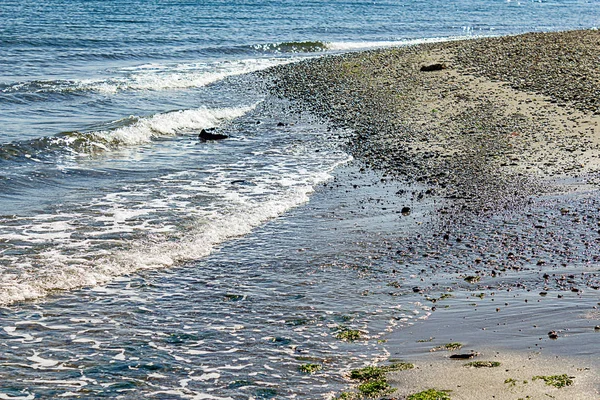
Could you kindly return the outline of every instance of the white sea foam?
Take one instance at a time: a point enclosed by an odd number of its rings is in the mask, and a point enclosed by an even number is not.
[[[28,360],[34,362],[34,364],[30,366],[35,369],[43,369],[50,368],[54,367],[58,365],[60,361],[56,360],[48,359],[38,356],[40,355],[36,352],[35,351],[33,356],[27,357]]]
[[[392,41],[375,41],[353,42],[331,42],[326,44],[327,48],[334,51],[348,51],[370,49],[392,47],[398,47],[421,44],[430,43],[444,42],[457,40],[470,39],[474,36],[458,36],[456,37],[437,37],[433,38],[411,39]]]
[[[26,394],[22,396],[11,396],[7,394],[1,393],[0,394],[0,399],[5,400],[33,400],[35,399],[35,395],[33,394]]]
[[[205,107],[193,110],[182,110],[159,114],[145,118],[140,118],[133,124],[112,130],[94,132],[87,135],[93,139],[97,146],[106,149],[110,146],[121,145],[137,145],[147,143],[156,138],[176,135],[182,133],[220,125],[225,121],[231,120],[241,116],[252,110],[256,105],[242,107],[210,109]],[[78,139],[74,137],[72,141]]]
[[[229,60],[209,63],[167,64],[147,64],[135,67],[129,67],[111,71],[113,76],[109,77],[96,79],[20,82],[4,88],[1,92],[35,92],[39,93],[93,91],[108,94],[113,94],[125,91],[153,91],[176,90],[203,87],[231,76],[240,75],[257,71],[277,65],[288,63],[293,60],[287,58],[258,58],[254,59]]]
[[[330,178],[330,172],[337,164],[347,161],[347,156],[329,164],[329,171],[299,169],[295,172],[287,172],[282,165],[280,173],[291,174],[282,180],[278,174],[261,178],[266,180],[248,187],[246,193],[239,193],[235,198],[227,196],[231,180],[227,174],[228,166],[223,167],[223,171],[215,170],[211,178],[214,182],[194,182],[193,177],[180,183],[187,191],[197,183],[196,191],[214,194],[216,200],[223,198],[229,199],[217,207],[213,204],[196,208],[179,205],[180,211],[197,221],[174,241],[172,236],[157,234],[157,230],[151,227],[152,236],[133,242],[128,250],[112,251],[106,249],[86,250],[86,257],[80,257],[78,252],[64,253],[58,246],[39,253],[34,262],[44,268],[36,268],[35,272],[17,275],[4,273],[0,279],[0,304],[4,304],[41,297],[56,289],[68,290],[80,287],[104,284],[119,276],[129,274],[139,270],[170,267],[191,260],[199,259],[209,254],[221,243],[232,238],[247,234],[260,225],[307,201],[315,186]],[[88,236],[94,237],[109,233],[119,233],[145,229],[144,223],[127,217],[145,214],[141,211],[113,214],[115,204],[122,204],[130,193],[124,192],[117,196],[111,195],[89,206],[99,211],[98,204],[105,206],[105,211],[94,213],[97,220],[92,226],[96,226],[100,220],[111,224],[101,224],[96,232],[87,232]],[[34,266],[27,259],[21,267],[24,271],[33,271]],[[18,239],[34,242],[41,240],[35,236]],[[77,245],[86,246],[86,242],[74,240],[72,244],[77,250]],[[8,327],[4,330],[13,335],[18,335]],[[72,230],[63,232],[62,237],[68,237]],[[174,212],[173,203],[164,205]],[[39,232],[30,231],[28,235],[43,234]],[[112,221],[106,217],[112,213]],[[48,223],[49,229],[56,226]],[[102,243],[111,243],[110,238]]]
[[[221,146],[192,146],[185,140],[162,141],[170,153],[184,159],[198,160],[174,165],[175,169],[146,179],[123,182],[122,186],[98,191],[96,196],[72,207],[62,206],[64,210],[0,220],[0,244],[14,251],[4,252],[0,248],[0,305],[42,297],[51,291],[97,286],[140,270],[174,266],[205,257],[222,243],[232,238],[248,234],[256,227],[307,201],[315,186],[331,177],[330,172],[339,164],[348,161],[348,155],[334,148],[324,149],[322,141],[311,141],[310,136],[319,137],[323,132],[289,128],[235,142],[221,150]],[[109,144],[110,138],[119,137],[120,143],[134,144],[167,135],[175,135],[208,126],[217,125],[248,112],[252,107],[222,109],[203,109],[167,113],[140,119],[132,125],[96,135]],[[32,337],[25,338],[8,326],[6,332],[15,336],[15,340],[36,340]],[[151,146],[144,157],[149,160],[155,159]],[[263,154],[256,155],[257,149],[264,149]]]

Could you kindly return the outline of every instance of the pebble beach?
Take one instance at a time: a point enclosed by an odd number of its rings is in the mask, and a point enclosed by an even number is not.
[[[410,393],[438,389],[455,399],[499,399],[530,398],[585,399],[600,398],[598,347],[600,343],[600,251],[598,186],[600,182],[600,63],[600,31],[583,30],[449,41],[323,57],[276,67],[262,73],[273,95],[291,101],[293,112],[311,112],[328,123],[331,128],[352,132],[344,145],[361,169],[378,172],[382,181],[398,181],[415,188],[405,214],[421,212],[420,204],[427,204],[428,228],[403,232],[387,249],[401,259],[401,265],[420,264],[420,284],[413,289],[432,310],[431,318],[392,333],[388,340],[390,359],[414,362],[415,369],[387,374],[393,387],[384,398],[413,399]],[[505,368],[466,369],[463,362],[453,361],[451,355],[502,362]],[[565,375],[573,378],[571,384],[558,388],[533,377]],[[445,342],[461,342],[457,351],[431,351]],[[355,389],[344,396],[361,398]]]

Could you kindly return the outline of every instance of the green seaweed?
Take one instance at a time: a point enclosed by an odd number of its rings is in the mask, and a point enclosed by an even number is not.
[[[459,350],[463,347],[463,343],[454,342],[452,343],[448,343],[431,349],[432,352],[440,350],[445,350],[452,351]]]
[[[385,379],[379,379],[377,380],[371,380],[364,383],[358,386],[358,390],[361,395],[368,398],[378,397],[382,395],[394,392],[396,389],[391,387]]]
[[[531,379],[534,381],[540,379],[544,381],[548,386],[553,386],[557,388],[562,388],[567,386],[571,386],[574,382],[574,377],[569,377],[566,373],[561,375],[543,376],[535,376]]]
[[[341,340],[348,341],[355,341],[361,339],[362,335],[360,331],[342,327],[337,334],[336,337]]]
[[[444,348],[448,350],[458,350],[462,348],[463,344],[456,342],[452,343],[449,343],[444,345]]]
[[[506,384],[507,384],[512,387],[512,386],[516,386],[517,381],[515,379],[511,378],[507,378],[504,382]]]
[[[440,391],[433,389],[428,389],[428,390],[420,392],[413,394],[407,397],[407,400],[452,400],[446,391]]]
[[[370,366],[355,370],[352,370],[350,374],[350,378],[354,380],[364,381],[375,380],[379,380],[385,378],[385,373],[393,371],[401,371],[415,368],[413,364],[400,362],[401,363],[396,363],[386,366],[382,366],[378,367],[374,366]]]
[[[483,368],[488,368],[497,367],[501,365],[501,363],[500,362],[490,361],[474,361],[463,365],[466,367]]]
[[[361,382],[357,387],[358,393],[348,392],[343,392],[335,399],[342,400],[349,400],[371,398],[379,397],[386,394],[392,393],[397,390],[391,387],[387,381],[385,374],[392,371],[400,371],[414,368],[414,364],[402,362],[397,362],[392,364],[383,366],[370,366],[359,369],[352,370],[350,374],[350,378]]]
[[[307,363],[299,366],[299,370],[304,373],[311,374],[313,374],[321,370],[322,370],[322,365],[320,364]]]

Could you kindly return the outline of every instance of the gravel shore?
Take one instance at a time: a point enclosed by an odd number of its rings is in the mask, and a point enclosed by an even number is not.
[[[597,294],[600,287],[600,258],[598,185],[600,180],[600,31],[588,30],[454,41],[331,56],[273,68],[264,74],[274,95],[291,100],[293,111],[309,111],[329,122],[331,126],[352,132],[346,147],[364,167],[381,172],[383,179],[396,179],[417,187],[411,199],[435,204],[426,232],[399,232],[397,241],[388,248],[400,265],[419,265],[421,285],[412,289],[427,301],[452,297],[447,306],[432,306],[436,316],[419,328],[419,339],[427,339],[427,330],[445,332],[449,340],[466,340],[473,351],[481,351],[491,338],[496,346],[523,351],[503,337],[517,337],[531,349],[549,356],[566,356],[560,362],[573,362],[568,355],[588,354],[582,350],[596,348],[600,337],[593,328],[599,324]],[[412,354],[422,380],[403,379],[401,371],[393,380],[401,397],[435,383],[437,387],[454,388],[459,398],[510,398],[514,393],[501,381],[487,392],[468,390],[469,373],[461,384],[445,366],[447,379],[422,363],[434,363],[399,333],[389,353],[393,355]],[[598,398],[598,375],[585,376],[586,369],[574,368],[577,382],[589,382],[588,388],[548,393],[555,398]],[[536,294],[518,311],[511,314],[508,297],[500,308],[494,301],[499,290],[521,299]],[[506,323],[495,335],[464,331],[475,327],[481,332],[496,316]],[[523,353],[515,357],[531,379],[537,366]],[[456,308],[460,301],[470,304],[474,299],[490,299],[489,307]],[[485,316],[469,325],[435,326],[450,321],[467,320],[474,315]],[[551,346],[553,338],[539,333],[538,326],[557,334],[559,346]],[[521,315],[528,315],[524,328],[509,323]],[[546,296],[554,298],[557,303],[540,303]],[[556,363],[552,373],[561,374],[561,364]],[[541,311],[530,306],[535,300]],[[528,385],[519,394],[527,395]]]
[[[514,270],[556,266],[577,268],[600,260],[598,187],[600,183],[600,98],[600,66],[597,55],[600,51],[600,30],[536,33],[516,36],[445,42],[325,57],[278,67],[268,72],[273,94],[292,100],[298,110],[309,110],[338,127],[352,131],[347,148],[365,167],[381,171],[384,177],[417,184],[427,189],[414,192],[415,200],[432,198],[438,205],[435,213],[439,223],[429,229],[429,237],[413,237],[409,234],[398,240],[396,253],[406,255],[406,262],[426,262],[432,270],[462,270],[456,265],[481,266],[480,274],[495,277],[508,268]],[[563,291],[579,284],[597,289],[600,285],[598,274],[583,275],[581,282],[567,284],[557,279],[552,284]],[[442,64],[442,69],[422,72],[421,67]],[[445,266],[428,260],[433,256],[445,259]],[[537,284],[548,288],[543,272]],[[576,72],[581,78],[574,80]]]
[[[594,175],[600,170],[597,159],[600,99],[600,65],[597,58],[600,40],[600,31],[576,31],[561,33],[535,34],[429,44],[328,57],[276,68],[270,72],[274,78],[272,90],[279,95],[297,101],[299,105],[331,121],[334,125],[352,129],[356,135],[350,146],[351,152],[369,165],[397,178],[428,183],[441,190],[445,197],[459,201],[462,208],[483,211],[509,207],[540,191],[548,177]],[[438,63],[443,64],[443,70],[423,72],[420,67]]]

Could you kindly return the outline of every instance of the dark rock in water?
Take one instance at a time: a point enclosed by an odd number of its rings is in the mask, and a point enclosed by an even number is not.
[[[253,186],[256,186],[256,184],[250,181],[245,180],[241,179],[242,180],[237,180],[231,181],[231,184],[234,185]]]
[[[275,337],[271,339],[272,342],[281,345],[287,345],[291,343],[293,341],[289,338],[285,337]]]
[[[447,66],[445,64],[437,63],[435,64],[428,65],[426,66],[422,66],[420,69],[420,71],[427,72],[435,71],[439,71],[445,69],[447,69]]]
[[[277,125],[278,127],[282,127],[286,125],[286,124],[282,122],[278,122]]]
[[[558,339],[558,334],[557,332],[553,330],[548,333],[548,335],[550,339],[554,339],[554,340]]]
[[[411,211],[410,207],[404,207],[401,209],[401,213],[404,215],[409,215]]]
[[[223,134],[213,133],[212,132],[216,129],[214,128],[209,128],[207,129],[202,129],[199,135],[199,139],[203,141],[220,140],[228,138],[228,136]]]

